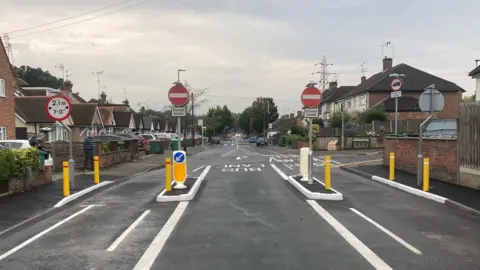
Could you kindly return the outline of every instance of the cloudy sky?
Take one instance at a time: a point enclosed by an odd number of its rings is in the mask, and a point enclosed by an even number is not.
[[[211,106],[227,104],[233,111],[240,112],[258,96],[272,96],[282,114],[300,107],[299,96],[305,84],[320,77],[310,75],[317,70],[313,65],[326,56],[331,65],[329,71],[337,74],[339,85],[357,85],[361,76],[360,65],[366,61],[367,77],[381,70],[382,44],[390,40],[394,47],[385,48],[383,54],[394,57],[394,65],[403,62],[456,83],[472,94],[475,83],[466,74],[475,67],[474,59],[480,59],[480,38],[475,22],[480,10],[480,1],[412,0],[396,1],[374,0],[139,0],[0,0],[0,33],[9,33],[14,55],[14,64],[36,66],[46,69],[60,77],[62,72],[54,66],[62,63],[71,71],[74,88],[86,99],[98,96],[96,77],[92,72],[102,71],[101,84],[115,103],[123,100],[126,88],[127,97],[136,109],[140,104],[156,110],[168,105],[167,92],[177,75],[177,69],[187,69],[181,76],[195,88],[210,87],[205,97],[210,101],[201,111]],[[120,4],[68,20],[62,19],[116,4]]]

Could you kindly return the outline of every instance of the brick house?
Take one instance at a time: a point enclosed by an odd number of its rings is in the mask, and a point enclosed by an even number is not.
[[[347,112],[358,112],[378,106],[383,105],[389,114],[388,117],[390,120],[394,119],[394,99],[389,98],[391,93],[390,84],[392,78],[389,74],[404,74],[403,82],[402,95],[398,100],[399,106],[398,120],[415,119],[425,119],[428,115],[419,109],[418,100],[424,89],[430,85],[435,84],[436,89],[444,95],[445,101],[444,109],[438,115],[439,118],[457,118],[458,107],[462,99],[462,93],[466,91],[452,82],[448,81],[403,63],[393,66],[393,61],[390,57],[383,59],[383,70],[369,78],[362,77],[360,84],[352,89],[341,94],[334,102],[338,105],[343,102]],[[339,109],[339,106],[334,107]]]
[[[16,139],[15,128],[15,110],[14,91],[16,84],[16,80],[7,55],[4,47],[2,42],[0,42],[0,140],[11,139]]]

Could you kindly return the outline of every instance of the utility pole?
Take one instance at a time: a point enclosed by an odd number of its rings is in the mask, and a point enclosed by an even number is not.
[[[55,68],[61,69],[60,70],[62,74],[62,89],[64,89],[65,84],[66,74],[64,64],[58,64],[60,65],[55,65]]]
[[[363,78],[365,76],[367,71],[365,67],[365,65],[369,62],[364,62],[360,65],[361,67],[361,72]]]
[[[326,88],[328,85],[328,77],[335,73],[332,73],[328,72],[328,66],[333,66],[333,64],[328,62],[327,58],[324,56],[322,60],[323,61],[314,65],[315,66],[320,66],[320,71],[315,72],[315,73],[320,74],[319,86],[321,86],[321,90],[322,92],[326,90]]]
[[[10,42],[10,39],[8,34],[4,34],[3,36],[4,46],[5,44],[5,49],[7,54],[10,59],[10,62],[13,66],[14,64],[14,59],[13,55],[12,46]]]
[[[92,72],[93,75],[97,75],[97,84],[98,98],[100,98],[101,92],[100,80],[100,76],[103,75],[104,71],[102,70],[103,71]]]
[[[193,91],[192,91],[190,99],[192,103],[191,105],[192,107],[192,140],[192,144],[194,148],[195,146],[195,130],[196,126],[195,123],[195,117],[194,112],[195,100]],[[186,143],[185,144],[186,146]]]

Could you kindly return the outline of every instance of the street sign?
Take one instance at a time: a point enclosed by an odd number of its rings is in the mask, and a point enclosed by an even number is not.
[[[420,109],[424,112],[431,112],[432,104],[433,106],[433,112],[439,112],[443,110],[444,106],[444,98],[443,94],[436,90],[434,85],[430,85],[432,86],[427,87],[425,91],[420,95],[419,101],[419,105]]]
[[[393,91],[395,92],[391,92],[391,98],[398,98],[402,96],[402,91]]]
[[[179,117],[186,116],[186,111],[185,107],[172,107],[172,116],[175,117]]]
[[[269,129],[273,129],[273,123],[269,123]]]
[[[203,119],[198,119],[198,126],[203,126]]]
[[[317,118],[318,116],[319,111],[318,108],[308,108],[304,109],[304,114],[305,118]]]
[[[171,87],[168,93],[168,97],[171,103],[176,106],[179,107],[183,106],[188,103],[189,99],[189,93],[187,89],[180,83],[175,83],[175,85]]]
[[[54,96],[49,98],[46,102],[45,107],[46,112],[48,117],[54,121],[62,121],[66,119],[71,115],[72,109],[71,103],[67,98],[59,96]]]
[[[304,89],[301,96],[301,101],[304,106],[308,108],[313,108],[318,106],[321,102],[322,98],[322,94],[320,90],[317,88],[312,86]]]
[[[401,90],[403,86],[403,82],[402,80],[398,78],[395,78],[391,81],[390,86],[393,91],[397,91]]]
[[[187,188],[184,184],[185,181],[187,177],[186,152],[182,151],[174,151],[173,154],[173,177],[176,183],[177,184],[173,187],[176,189],[183,189]]]

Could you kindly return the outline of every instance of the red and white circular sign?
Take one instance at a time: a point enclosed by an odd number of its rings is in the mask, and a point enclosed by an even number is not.
[[[171,103],[176,106],[184,106],[189,100],[189,93],[187,89],[180,83],[176,83],[175,85],[171,87],[168,93],[168,97]]]
[[[391,81],[390,86],[393,91],[397,91],[401,90],[401,89],[403,86],[403,81],[401,79],[397,78],[396,78]]]
[[[320,90],[318,88],[314,87],[307,87],[307,88],[303,90],[301,97],[301,101],[304,106],[309,108],[313,108],[319,106],[321,102],[322,98],[322,94]]]
[[[72,107],[71,103],[69,99],[61,96],[53,96],[49,98],[48,98],[45,105],[45,110],[46,112],[48,117],[54,121],[62,121],[66,119],[70,116],[72,111]]]

